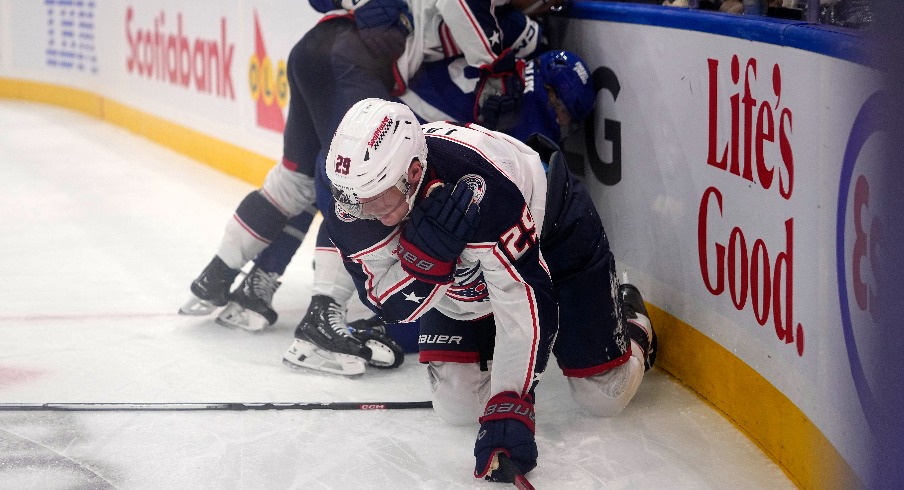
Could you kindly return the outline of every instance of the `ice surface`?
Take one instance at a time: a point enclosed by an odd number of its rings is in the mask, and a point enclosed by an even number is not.
[[[188,285],[215,253],[224,225],[251,186],[103,122],[51,106],[0,99],[0,404],[84,402],[264,402],[413,401],[429,399],[424,370],[411,354],[398,371],[371,370],[356,380],[287,369],[279,362],[310,299],[312,240],[306,240],[274,300],[281,317],[274,329],[256,335],[217,326],[211,317],[182,317],[175,313],[188,296]],[[0,411],[0,489],[149,489],[418,488],[511,488],[474,479],[472,450],[477,426],[448,427],[430,410],[378,411],[276,411],[102,412]],[[528,476],[537,489],[795,488],[782,470],[721,414],[657,368],[648,373],[635,399],[619,417],[601,420],[579,411],[560,372],[553,366],[542,381],[537,400],[540,465]]]

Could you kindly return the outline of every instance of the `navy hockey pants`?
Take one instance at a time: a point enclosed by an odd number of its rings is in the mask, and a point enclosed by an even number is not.
[[[393,73],[394,59],[374,56],[361,39],[353,21],[344,17],[320,22],[305,34],[293,48],[287,62],[287,74],[291,96],[284,136],[284,156],[290,168],[314,177],[316,162],[324,159],[337,126],[349,108],[357,102],[370,97],[389,99],[394,80]]]
[[[550,270],[559,310],[559,326],[552,352],[564,374],[571,377],[586,377],[601,373],[626,362],[630,356],[628,348],[629,343],[617,295],[617,279],[615,275],[615,262],[603,225],[587,190],[568,170],[563,159],[550,163],[548,200],[540,247]],[[495,325],[491,317],[470,322],[451,319],[434,310],[421,317],[419,343],[422,362],[436,361],[457,362],[485,362],[492,359]],[[548,345],[541,346],[536,372],[544,372]]]

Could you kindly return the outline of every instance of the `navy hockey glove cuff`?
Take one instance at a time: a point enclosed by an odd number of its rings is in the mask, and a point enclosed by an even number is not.
[[[372,53],[377,56],[390,58],[394,60],[404,52],[407,37],[412,31],[412,16],[407,3],[403,0],[370,0],[354,8],[354,18],[360,35],[365,44]]]
[[[325,13],[338,8],[341,8],[341,5],[339,5],[333,0],[309,0],[309,4],[317,11],[321,13]]]
[[[503,481],[511,483],[506,475],[491,471],[491,464],[496,453],[505,453],[524,475],[536,467],[538,454],[535,438],[535,412],[530,396],[521,399],[515,392],[502,392],[492,397],[488,402],[483,416],[479,418],[480,426],[474,450],[476,461],[474,476],[492,481]]]
[[[446,284],[452,281],[455,263],[474,233],[479,223],[479,206],[473,202],[473,192],[466,184],[460,183],[453,188],[448,185],[436,184],[427,196],[412,210],[411,215],[405,224],[400,239],[400,249],[398,254],[403,268],[414,277],[435,284]]]
[[[479,68],[479,79],[476,92],[476,100],[474,110],[474,116],[476,121],[481,124],[489,124],[484,121],[483,106],[489,98],[494,96],[497,98],[487,110],[487,118],[498,117],[498,110],[504,110],[510,112],[520,110],[525,86],[524,77],[524,61],[516,58],[512,49],[506,49],[492,63],[484,65]]]

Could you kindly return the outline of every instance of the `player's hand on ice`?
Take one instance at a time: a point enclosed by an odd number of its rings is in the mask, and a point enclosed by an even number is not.
[[[474,111],[475,121],[491,129],[498,124],[500,115],[504,113],[511,113],[516,115],[520,111],[525,86],[524,77],[524,61],[516,58],[512,49],[507,49],[492,63],[479,67],[479,79],[476,92],[477,96]]]
[[[375,55],[389,57],[395,60],[404,52],[407,37],[412,31],[412,16],[407,3],[403,0],[368,0],[357,5],[353,11],[356,24],[359,34],[367,46]]]
[[[492,397],[488,402],[483,416],[479,418],[480,426],[474,450],[476,461],[474,476],[492,481],[513,482],[499,478],[510,478],[510,475],[504,476],[499,472],[492,472],[491,465],[497,452],[505,453],[524,475],[536,467],[538,454],[535,438],[535,413],[530,395],[522,399],[514,392],[503,392]]]
[[[399,256],[402,267],[416,278],[437,284],[446,284],[451,282],[457,260],[478,227],[480,217],[478,204],[473,201],[473,191],[464,183],[458,183],[454,187],[440,183],[436,183],[428,189],[428,194],[411,212],[410,217],[403,226]]]

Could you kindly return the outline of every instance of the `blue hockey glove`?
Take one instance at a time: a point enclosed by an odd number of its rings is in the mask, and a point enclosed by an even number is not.
[[[320,13],[325,13],[338,8],[341,8],[341,5],[333,0],[309,0],[310,6]]]
[[[502,52],[493,63],[481,66],[479,70],[479,79],[476,92],[476,99],[474,111],[475,122],[485,125],[484,116],[482,109],[486,101],[491,97],[498,98],[492,103],[496,110],[488,109],[488,117],[495,117],[498,123],[498,114],[492,115],[500,109],[507,111],[517,111],[521,108],[523,92],[525,85],[523,76],[525,64],[523,60],[517,59],[510,48]]]
[[[511,475],[492,471],[491,464],[496,453],[505,453],[524,475],[537,465],[538,450],[535,440],[535,412],[531,397],[521,398],[514,392],[502,392],[492,397],[488,402],[483,416],[479,418],[480,426],[474,450],[476,461],[474,476],[492,481],[510,482]]]
[[[453,188],[448,185],[438,185],[411,211],[411,215],[403,227],[398,255],[402,266],[409,274],[424,281],[436,284],[447,284],[452,281],[456,262],[479,224],[479,206],[472,202],[473,192],[465,183],[459,183]]]
[[[412,31],[412,16],[407,3],[403,0],[368,0],[354,9],[353,13],[360,36],[367,46],[375,55],[389,57],[395,60],[404,52],[407,37]]]

